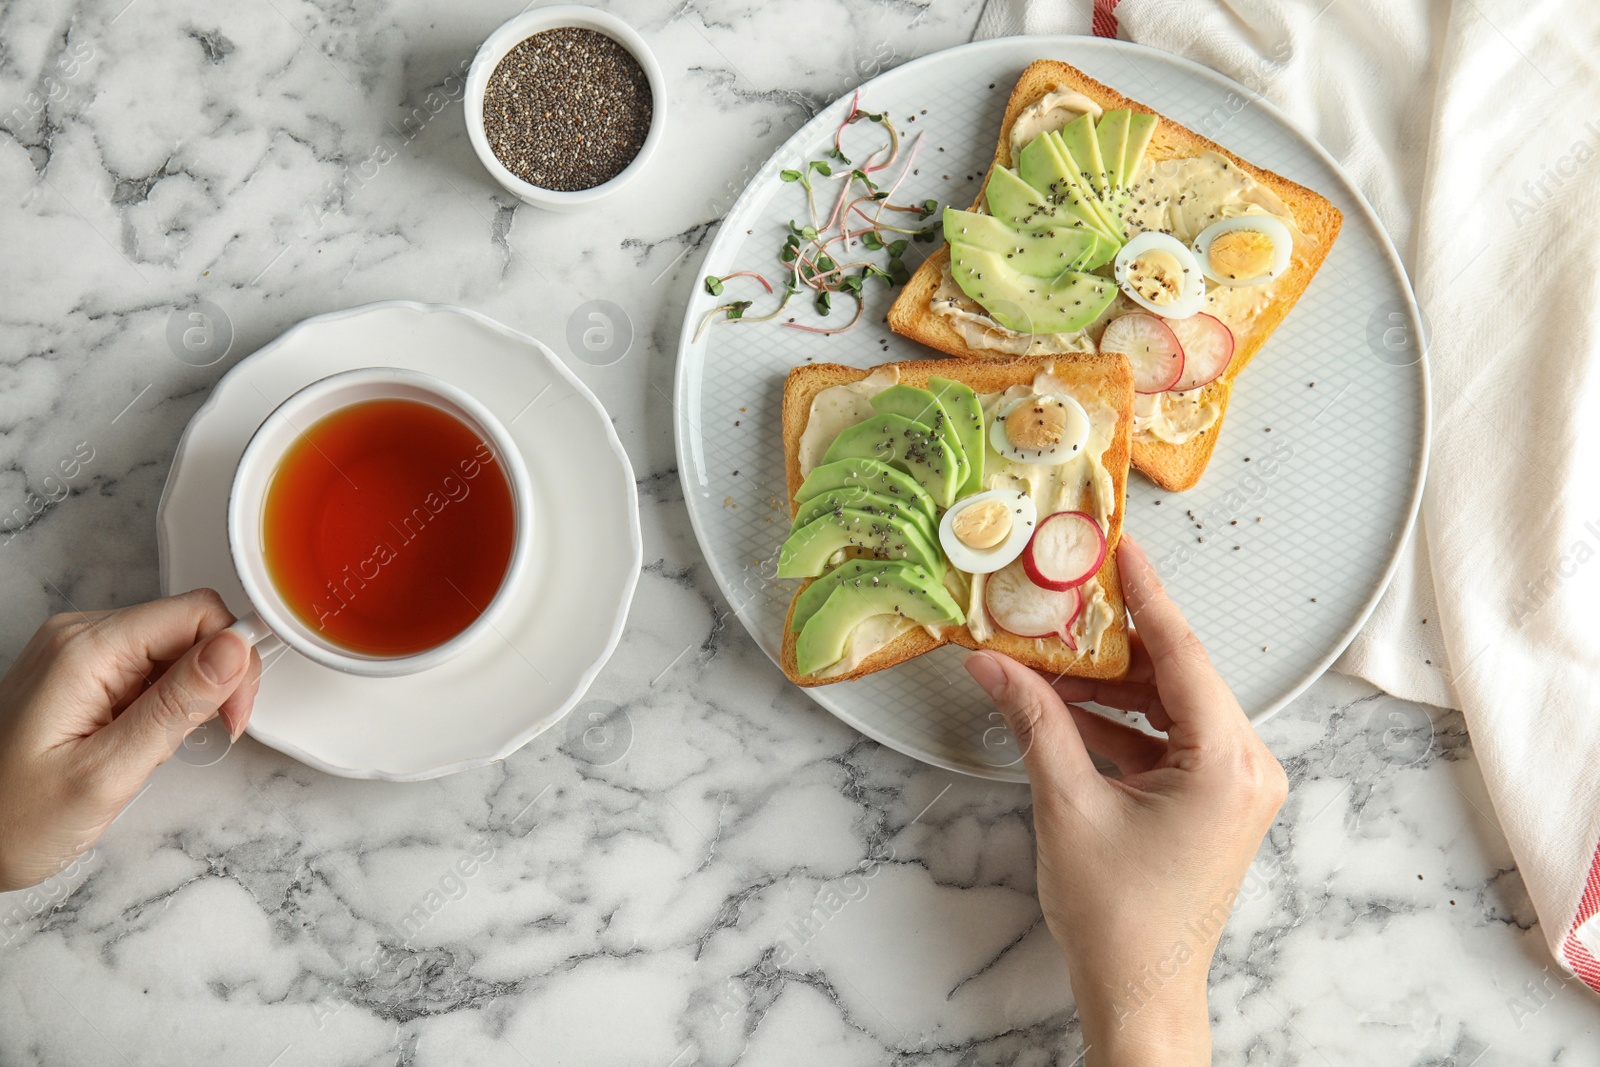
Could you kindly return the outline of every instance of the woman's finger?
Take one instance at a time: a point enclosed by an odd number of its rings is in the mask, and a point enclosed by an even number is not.
[[[1131,629],[1127,632],[1130,651],[1129,669],[1123,680],[1154,684],[1155,676],[1152,661],[1138,630]]]
[[[1099,777],[1069,712],[1046,680],[1034,671],[1001,654],[979,650],[967,656],[963,665],[999,708],[1018,743],[1033,787],[1051,786],[1069,791],[1087,776]]]
[[[103,749],[105,760],[137,788],[154,767],[168,758],[189,733],[217,714],[220,707],[244,682],[253,660],[253,650],[234,633],[217,633],[180,658],[118,717],[93,735],[92,742]]]
[[[109,612],[99,619],[93,629],[121,658],[122,662],[145,672],[160,662],[176,660],[202,640],[231,625],[235,620],[218,593],[209,589],[197,589],[189,592]]]
[[[1205,649],[1165,590],[1151,564],[1138,544],[1125,533],[1118,546],[1118,561],[1125,598],[1136,629],[1149,656],[1164,709],[1173,723],[1188,725],[1202,731],[1221,726],[1234,727],[1244,714],[1211,663]]]
[[[258,653],[252,648],[250,655],[250,662],[244,679],[237,688],[221,705],[218,712],[233,741],[237,741],[247,725],[261,681],[262,666]]]
[[[1167,746],[1163,740],[1070,703],[1068,708],[1089,751],[1111,761],[1125,775],[1138,773],[1155,767],[1166,754]]]
[[[1107,707],[1144,714],[1148,718],[1165,717],[1159,692],[1153,685],[1134,682],[1108,681],[1064,676],[1053,681],[1052,686],[1063,701],[1070,703],[1095,703]]]

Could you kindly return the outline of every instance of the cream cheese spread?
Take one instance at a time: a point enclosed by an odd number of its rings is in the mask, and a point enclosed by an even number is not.
[[[805,477],[820,464],[829,447],[844,429],[866,420],[873,414],[871,399],[879,393],[898,383],[898,372],[892,365],[877,369],[859,381],[829,387],[819,391],[813,399],[806,424],[798,444],[797,455],[801,478]]]
[[[1171,444],[1181,445],[1216,423],[1221,416],[1220,406],[1214,400],[1206,400],[1204,387],[1187,391],[1136,395],[1134,413],[1134,434],[1150,437]]]
[[[1016,160],[1024,147],[1041,133],[1058,131],[1080,115],[1087,113],[1098,121],[1104,110],[1089,97],[1074,90],[1058,85],[1038,100],[1021,110],[1012,124],[1008,140],[1012,161]]]
[[[1150,230],[1165,231],[1189,246],[1209,224],[1221,219],[1256,213],[1274,216],[1298,234],[1293,214],[1272,190],[1221,154],[1208,151],[1194,157],[1147,161],[1136,175],[1129,204],[1123,219],[1129,237]]]
[[[867,617],[852,630],[847,641],[843,658],[815,674],[820,678],[834,678],[849,674],[874,653],[915,628],[917,624],[903,616],[891,614],[880,614]]]

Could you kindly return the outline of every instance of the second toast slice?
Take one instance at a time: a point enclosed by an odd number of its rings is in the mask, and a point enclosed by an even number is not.
[[[1174,161],[1214,159],[1267,210],[1289,217],[1297,234],[1288,268],[1268,284],[1253,287],[1257,292],[1216,287],[1204,310],[1222,320],[1233,333],[1233,355],[1221,375],[1184,395],[1170,419],[1161,396],[1141,398],[1132,447],[1132,464],[1163,488],[1178,491],[1195,486],[1209,461],[1237,378],[1304,292],[1335,241],[1343,216],[1326,198],[1296,183],[1246,161],[1204,137],[1165,118],[1066,63],[1043,59],[1028,66],[1011,93],[985,183],[999,167],[1015,167],[1013,132],[1019,121],[1039,124],[1030,110],[1056,99],[1084,98],[1103,111],[1118,109],[1157,118],[1145,153],[1146,169]],[[888,314],[889,325],[894,331],[955,357],[987,361],[1057,351],[1069,359],[1073,350],[1094,353],[1106,319],[1072,337],[1017,334],[988,319],[984,309],[952,285],[949,246],[943,246],[926,260],[907,283]],[[1138,220],[1143,194],[1136,175],[1126,217]],[[1141,310],[1119,295],[1113,312]],[[985,198],[981,195],[972,210],[982,211]],[[1227,210],[1259,210],[1235,204]]]

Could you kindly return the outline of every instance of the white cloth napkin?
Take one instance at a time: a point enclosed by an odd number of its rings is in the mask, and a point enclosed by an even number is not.
[[[1434,432],[1423,515],[1390,589],[1338,667],[1403,698],[1462,709],[1499,818],[1554,954],[1593,988],[1600,990],[1600,866],[1600,502],[1600,115],[1599,4],[1535,0],[1087,0],[988,0],[976,35],[1094,32],[1155,46],[1225,73],[1277,105],[1339,160],[1380,215],[1410,272],[1429,330]]]

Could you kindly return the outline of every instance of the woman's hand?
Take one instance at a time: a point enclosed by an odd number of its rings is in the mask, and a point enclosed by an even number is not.
[[[999,706],[1023,750],[1032,788],[1039,898],[1047,924],[1066,954],[1089,1064],[1211,1064],[1206,984],[1210,961],[1249,864],[1287,792],[1286,775],[1256,733],[1137,545],[1124,536],[1117,552],[1124,593],[1134,624],[1131,667],[1126,680],[1111,682],[1062,677],[1052,682],[1006,657],[983,651],[967,657],[966,668]],[[1070,704],[1081,700],[1143,713],[1165,741]],[[1115,763],[1122,777],[1102,777],[1089,758],[1090,750]]]
[[[57,615],[44,623],[0,682],[0,891],[21,888],[44,881],[83,855],[139,790],[153,769],[168,758],[191,731],[219,713],[235,740],[245,727],[260,679],[260,660],[236,634],[221,632],[235,620],[215,592],[203,589],[121,610]]]

